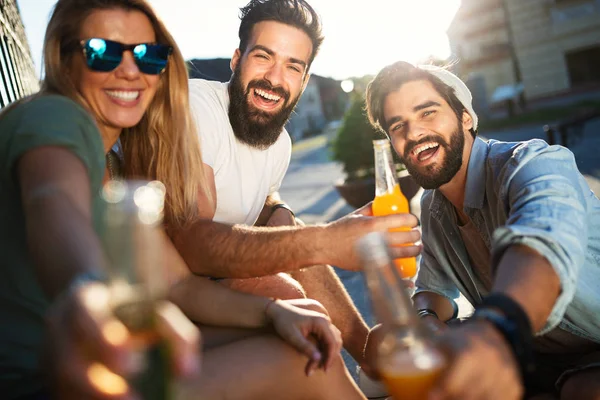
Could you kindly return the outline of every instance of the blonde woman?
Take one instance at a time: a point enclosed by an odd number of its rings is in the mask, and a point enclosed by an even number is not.
[[[52,391],[60,398],[128,398],[131,393],[100,385],[88,372],[91,365],[104,365],[117,374],[128,374],[127,336],[111,335],[116,322],[106,307],[103,285],[98,282],[102,274],[103,254],[94,228],[99,216],[99,191],[103,182],[118,174],[128,178],[160,179],[167,187],[165,218],[170,227],[183,227],[196,219],[209,200],[202,180],[189,178],[203,175],[195,131],[188,113],[187,74],[183,58],[171,36],[144,0],[58,0],[45,37],[44,55],[46,76],[40,93],[8,107],[0,117],[0,250],[4,258],[0,272],[0,388],[3,398],[46,398]],[[203,278],[189,276],[179,282],[170,296],[195,322],[226,327],[255,328],[256,335],[232,344],[212,347],[207,353],[206,373],[186,387],[194,398],[282,398],[362,398],[339,360],[340,338],[336,330],[318,304],[277,301],[235,293]],[[176,371],[186,376],[198,371],[199,332],[173,305],[166,304],[159,310],[164,330],[174,349]],[[49,321],[50,365],[40,365],[45,318]],[[168,240],[172,267],[188,273]],[[123,163],[110,152],[120,138]],[[248,372],[234,386],[227,383],[242,371]],[[268,335],[266,327],[278,335]]]
[[[144,1],[58,0],[49,24],[44,44],[45,76],[41,92],[12,105],[0,116],[0,220],[0,248],[3,258],[0,276],[0,390],[3,398],[36,398],[51,390],[45,383],[45,375],[52,374],[60,397],[84,398],[101,397],[102,389],[89,380],[86,373],[91,362],[99,362],[118,372],[127,373],[125,342],[101,334],[103,326],[116,323],[106,311],[102,285],[95,283],[101,275],[102,254],[94,228],[99,216],[100,202],[98,196],[101,185],[111,175],[105,164],[105,155],[120,137],[127,160],[124,175],[162,179],[169,190],[167,220],[173,224],[186,223],[179,215],[192,219],[197,211],[196,201],[201,182],[184,180],[188,173],[199,173],[197,143],[192,136],[185,134],[190,127],[187,111],[187,75],[184,61],[172,38]],[[198,369],[199,332],[171,306],[165,310],[176,348],[178,370],[190,373]],[[45,317],[51,321],[53,367],[41,368],[40,363]],[[96,344],[86,360],[77,355],[77,344]]]

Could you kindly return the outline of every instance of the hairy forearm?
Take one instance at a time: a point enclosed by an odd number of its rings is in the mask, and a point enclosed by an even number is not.
[[[522,306],[529,318],[534,332],[538,332],[545,324],[560,293],[561,284],[558,276],[547,259],[534,250],[524,246],[512,246],[507,249],[503,255],[498,266],[493,288],[493,291],[505,293]]]
[[[420,292],[413,296],[414,307],[418,310],[423,309],[429,309],[433,310],[441,321],[447,321],[451,319],[454,313],[454,307],[452,303],[448,298],[433,292]]]
[[[250,328],[259,328],[265,326],[266,322],[265,309],[270,299],[238,292],[202,277],[192,275],[185,278],[171,288],[169,294],[169,299],[175,304],[179,306],[189,319],[199,324],[223,327]]]
[[[64,290],[75,276],[81,273],[94,270],[99,271],[102,267],[103,255],[99,241],[93,229],[90,219],[77,210],[71,203],[67,197],[62,195],[59,190],[46,195],[34,197],[25,200],[25,209],[28,244],[38,277],[38,281],[47,295],[52,298]]]
[[[187,228],[171,233],[174,244],[192,272],[200,275],[227,278],[247,278],[270,275],[282,272],[291,271],[317,264],[325,263],[319,257],[325,257],[327,250],[322,226],[301,227],[274,227],[264,228],[222,224],[207,220],[200,220]]]

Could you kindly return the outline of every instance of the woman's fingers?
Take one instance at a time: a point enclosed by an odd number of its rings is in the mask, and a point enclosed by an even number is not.
[[[316,344],[307,338],[303,336],[301,332],[297,329],[293,329],[291,333],[288,338],[288,342],[299,351],[304,354],[309,358],[305,371],[307,376],[310,376],[315,369],[317,369],[322,360],[323,357]]]
[[[47,315],[48,332],[47,355],[48,368],[53,375],[59,397],[69,399],[89,398],[94,399],[127,399],[132,396],[126,382],[118,373],[127,373],[127,353],[124,346],[127,338],[126,329],[120,323],[121,329],[115,329],[114,320],[107,311],[106,293],[103,285],[94,283],[80,286],[55,303]]]
[[[157,329],[163,339],[165,339],[170,346],[172,353],[174,366],[176,373],[182,376],[189,376],[197,374],[200,370],[200,359],[201,339],[200,330],[183,314],[181,310],[172,303],[164,301],[158,304],[156,308],[157,322]]]
[[[135,363],[127,349],[127,344],[130,336],[126,327],[111,314],[109,304],[109,291],[102,283],[90,283],[78,287],[75,291],[75,301],[69,306],[70,316],[67,316],[71,324],[75,336],[81,347],[80,351],[86,353],[82,355],[96,360],[118,374],[126,375],[132,372],[135,367]]]

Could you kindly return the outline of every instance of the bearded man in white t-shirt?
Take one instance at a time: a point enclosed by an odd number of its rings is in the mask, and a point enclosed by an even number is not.
[[[233,76],[229,83],[190,80],[190,103],[199,131],[207,179],[212,187],[209,200],[201,205],[203,216],[213,221],[199,221],[189,228],[173,235],[176,247],[194,273],[218,279],[225,285],[244,292],[282,299],[308,298],[317,300],[327,309],[334,324],[340,329],[345,347],[361,366],[369,330],[344,288],[329,264],[352,270],[359,269],[359,264],[353,246],[356,239],[371,231],[385,231],[394,226],[414,226],[417,220],[411,214],[378,218],[355,215],[321,226],[297,226],[293,212],[282,202],[277,193],[290,161],[291,140],[284,126],[300,97],[309,79],[308,71],[322,41],[320,20],[315,11],[303,0],[254,0],[241,10],[240,44],[231,61]],[[419,239],[418,231],[389,234],[388,239],[397,244],[413,243]],[[398,257],[417,255],[419,246],[404,246],[395,248]],[[208,341],[209,330],[202,330]],[[222,330],[218,337],[225,341]]]

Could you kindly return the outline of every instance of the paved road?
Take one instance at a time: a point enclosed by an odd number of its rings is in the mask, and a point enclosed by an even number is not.
[[[303,143],[295,147],[289,169],[279,193],[305,223],[318,223],[334,220],[354,210],[339,195],[333,184],[338,180],[343,179],[344,175],[342,167],[338,164],[331,162],[326,144],[326,135],[311,139],[308,144]],[[335,268],[337,272],[359,310],[370,325],[374,324],[362,273],[345,271]],[[344,353],[344,358],[349,369],[356,380],[356,364],[348,354]]]

